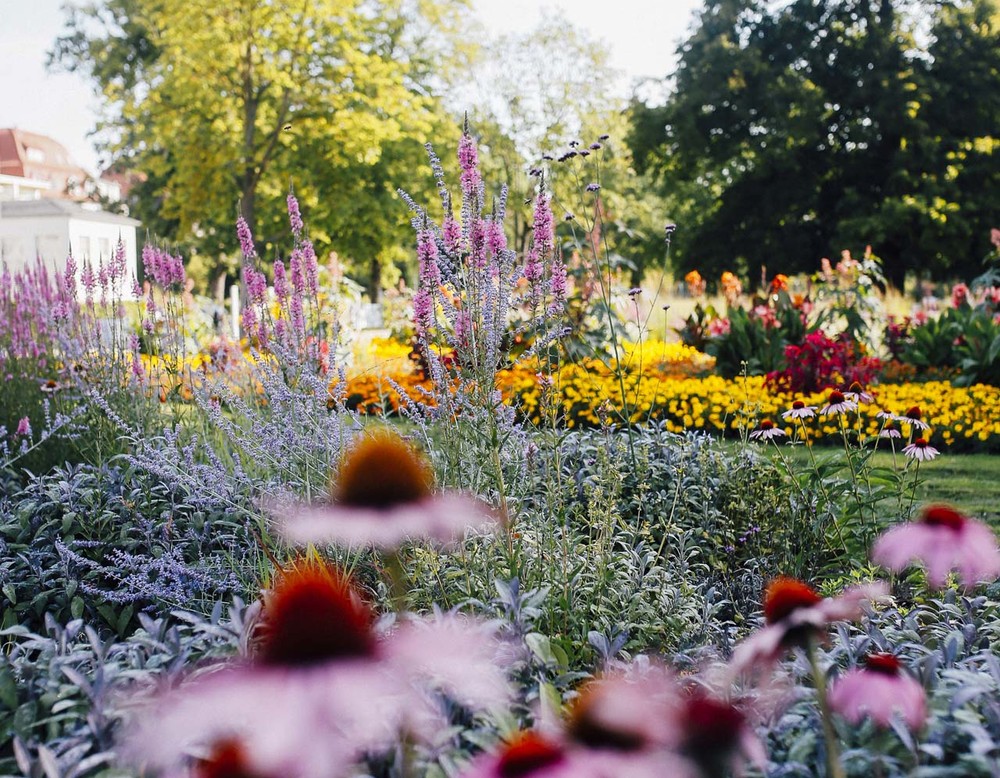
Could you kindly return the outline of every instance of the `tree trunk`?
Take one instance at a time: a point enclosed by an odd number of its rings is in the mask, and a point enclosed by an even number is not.
[[[368,289],[369,297],[372,303],[378,303],[381,299],[381,262],[377,257],[373,257],[370,262],[369,271],[369,278]]]

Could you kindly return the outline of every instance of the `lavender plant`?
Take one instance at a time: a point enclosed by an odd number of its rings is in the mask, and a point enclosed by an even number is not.
[[[414,302],[414,320],[420,349],[434,387],[432,395],[403,409],[413,421],[430,450],[439,452],[443,483],[464,486],[495,501],[505,517],[515,519],[509,503],[523,481],[523,453],[528,440],[497,388],[497,371],[544,352],[563,332],[562,310],[566,299],[566,270],[554,251],[554,233],[548,193],[542,181],[535,198],[534,229],[528,254],[521,261],[508,246],[504,228],[508,191],[505,185],[490,203],[479,169],[477,147],[466,126],[459,146],[460,188],[459,214],[456,218],[440,160],[428,149],[444,212],[442,225],[433,224],[427,211],[401,192],[414,215],[420,280]],[[528,334],[533,341],[530,349],[519,356],[511,353],[514,336]]]

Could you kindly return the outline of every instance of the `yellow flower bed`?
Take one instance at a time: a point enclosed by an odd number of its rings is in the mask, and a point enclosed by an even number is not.
[[[676,351],[674,359],[649,359],[647,351],[640,372],[638,358],[629,358],[621,381],[608,366],[594,359],[566,365],[550,374],[542,374],[538,365],[524,365],[498,374],[498,384],[507,402],[513,404],[523,417],[537,423],[554,418],[566,427],[591,426],[606,420],[619,424],[626,416],[633,424],[662,420],[670,431],[702,430],[732,435],[755,427],[761,419],[769,418],[788,433],[802,435],[802,429],[780,418],[796,399],[819,408],[826,404],[826,392],[802,396],[767,388],[763,377],[729,380],[717,376],[697,377],[683,374],[694,370],[691,355]],[[874,414],[880,409],[899,415],[915,405],[921,407],[924,420],[933,426],[923,434],[934,445],[949,448],[1000,451],[1000,388],[982,385],[961,389],[943,381],[923,383],[886,384],[873,387],[875,402],[844,418],[852,430],[867,436],[877,435],[883,423]],[[386,377],[368,374],[350,379],[345,391],[352,407],[369,412],[394,412],[401,399]],[[805,420],[805,433],[811,440],[840,438],[841,417],[827,416]],[[412,399],[421,399],[420,388],[430,391],[430,384],[414,373],[402,373],[391,376]]]

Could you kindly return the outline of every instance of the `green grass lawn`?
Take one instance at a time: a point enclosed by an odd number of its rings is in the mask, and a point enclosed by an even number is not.
[[[1000,456],[988,454],[950,454],[946,452],[932,461],[922,463],[919,470],[919,483],[916,496],[918,502],[944,502],[949,503],[971,516],[984,519],[1000,531]],[[808,452],[802,446],[782,446],[781,451],[792,467],[810,468]],[[877,453],[874,462],[875,467],[892,467],[892,456],[888,453]],[[834,449],[817,448],[816,453],[819,458]],[[775,457],[774,446],[769,446],[768,451],[770,456]],[[898,455],[898,462],[901,467],[905,459]]]

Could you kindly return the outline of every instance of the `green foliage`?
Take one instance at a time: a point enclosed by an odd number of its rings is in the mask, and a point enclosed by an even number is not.
[[[682,46],[674,93],[664,107],[633,104],[632,146],[640,169],[654,171],[680,225],[676,257],[682,269],[696,267],[711,275],[737,264],[751,269],[781,259],[783,271],[809,271],[816,259],[847,246],[871,243],[886,260],[890,279],[900,287],[905,271],[970,274],[1000,207],[1000,169],[996,164],[996,116],[1000,110],[1000,28],[989,0],[967,0],[911,11],[911,4],[887,0],[804,0],[776,5],[755,0],[709,0],[694,32]],[[930,35],[917,35],[914,28],[929,21]]]
[[[172,607],[210,606],[240,587],[231,562],[241,560],[237,566],[246,576],[247,544],[253,542],[242,525],[222,515],[191,508],[182,494],[136,472],[85,466],[58,468],[31,480],[26,486],[0,501],[0,581],[4,582],[0,628],[20,626],[33,631],[42,629],[46,618],[64,622],[84,617],[97,631],[123,637],[136,629],[139,612],[167,613]]]
[[[283,196],[291,181],[310,218],[317,250],[336,250],[377,276],[382,266],[398,258],[394,250],[409,238],[406,212],[396,200],[395,187],[423,160],[422,138],[447,136],[450,124],[434,94],[429,57],[447,68],[449,54],[442,29],[461,3],[445,0],[435,3],[390,0],[374,3],[328,0],[297,6],[276,5],[258,0],[240,0],[222,5],[206,0],[109,0],[70,13],[67,31],[52,51],[52,62],[87,74],[106,103],[101,139],[115,167],[139,178],[132,212],[165,239],[196,248],[211,259],[212,267],[232,270],[222,257],[237,247],[232,227],[239,207],[267,255],[281,244],[284,228]]]
[[[600,151],[589,159],[577,155],[570,164],[548,164],[546,186],[553,195],[553,209],[557,221],[567,214],[575,215],[578,221],[561,229],[567,255],[576,249],[590,259],[605,252],[621,256],[630,274],[632,286],[640,286],[646,270],[661,267],[667,255],[662,236],[665,215],[663,200],[646,177],[637,173],[625,138],[629,129],[624,100],[617,97],[619,73],[611,67],[609,50],[561,15],[545,16],[537,28],[523,34],[508,34],[485,46],[475,67],[486,87],[473,99],[477,107],[470,114],[482,147],[484,172],[507,182],[520,199],[512,197],[508,212],[511,246],[520,252],[527,250],[531,224],[531,208],[520,204],[534,195],[536,181],[524,172],[570,149],[568,142],[578,142],[577,150],[591,154],[590,144],[607,135]],[[594,181],[602,186],[599,195],[591,196],[583,188]],[[594,231],[589,226],[595,221],[601,225]]]
[[[964,305],[957,308],[948,308],[939,316],[911,329],[910,340],[902,351],[902,360],[919,368],[951,368],[958,372],[955,383],[962,386],[968,386],[977,383],[1000,385],[1000,325],[989,312]]]
[[[706,351],[716,358],[716,371],[725,378],[733,378],[745,372],[749,375],[762,375],[785,367],[784,348],[789,343],[800,342],[804,331],[799,314],[793,309],[786,309],[782,316],[780,326],[753,314],[740,307],[728,310],[729,332],[709,339],[706,344]]]

